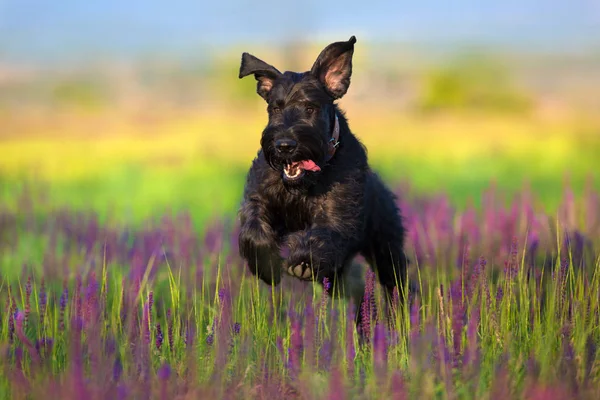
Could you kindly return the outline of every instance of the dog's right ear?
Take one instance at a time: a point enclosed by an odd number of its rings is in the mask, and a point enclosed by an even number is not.
[[[239,74],[240,79],[254,73],[255,78],[257,81],[257,92],[263,99],[267,100],[268,95],[273,86],[275,79],[281,75],[281,72],[272,66],[248,53],[244,52],[242,55],[241,64]]]

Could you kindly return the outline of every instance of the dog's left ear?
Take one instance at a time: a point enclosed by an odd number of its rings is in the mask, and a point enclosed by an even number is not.
[[[263,99],[267,100],[268,95],[274,84],[275,79],[281,75],[280,71],[263,61],[248,53],[243,53],[242,56],[239,74],[240,79],[253,73],[257,83],[257,92]]]
[[[311,72],[323,85],[326,90],[334,99],[338,99],[345,95],[350,85],[350,80],[352,72],[352,60],[354,48],[356,41],[355,35],[351,37],[348,41],[335,42],[324,48],[316,60],[312,67]]]

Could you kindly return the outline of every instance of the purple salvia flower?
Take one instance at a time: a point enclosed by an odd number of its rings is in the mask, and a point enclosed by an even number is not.
[[[160,323],[157,323],[156,326],[156,338],[155,342],[157,350],[160,352],[163,341],[163,334],[162,332]]]
[[[321,324],[325,324],[325,317],[327,310],[328,295],[330,288],[331,284],[328,278],[326,276],[323,281],[323,292],[320,300],[319,313],[318,317],[320,325]]]
[[[31,299],[32,287],[32,279],[30,275],[27,280],[27,282],[25,286],[25,292],[26,296],[25,301],[24,320],[24,324],[27,325],[31,308],[30,297]]]
[[[214,342],[214,334],[210,333],[212,334],[210,334],[206,337],[206,341],[207,345],[212,346]]]
[[[570,264],[568,257],[567,258],[566,256],[561,259],[559,281],[563,284]]]
[[[498,286],[496,296],[496,304],[498,305],[502,302],[503,296],[504,295],[502,286]]]
[[[44,326],[44,320],[46,311],[47,301],[47,295],[45,285],[45,281],[42,277],[39,296],[40,318],[40,326],[42,330]]]
[[[474,296],[475,292],[479,286],[480,282],[481,276],[484,273],[485,267],[487,263],[484,257],[480,257],[479,262],[475,266],[473,270],[473,274],[471,276],[469,284],[469,295],[470,297]]]
[[[169,348],[171,352],[172,350],[173,352],[174,344],[173,323],[172,313],[171,309],[168,309],[167,312],[168,335]]]
[[[96,320],[97,293],[99,285],[98,285],[96,277],[96,272],[92,271],[89,276],[87,289],[86,292],[86,303],[84,319],[86,325],[91,323]]]
[[[114,362],[113,369],[113,373],[112,375],[114,383],[119,381],[123,371],[123,368],[122,363],[119,356],[117,355]]]
[[[14,320],[14,314],[12,311],[9,315],[8,325],[9,327],[9,343],[12,344],[14,340],[15,325]]]
[[[149,313],[149,305],[147,302],[145,305],[144,303],[143,314],[143,326],[144,338],[146,343],[149,344],[151,340],[150,326]]]
[[[238,335],[240,333],[241,325],[239,322],[235,322],[233,326],[233,331],[235,335]]]
[[[167,394],[168,385],[168,381],[171,375],[171,369],[168,363],[163,363],[157,371],[157,375],[160,382],[160,394],[159,398],[162,400],[167,400],[170,398]]]
[[[150,315],[151,315],[154,301],[153,291],[150,291],[148,295],[148,304],[149,306],[148,310]],[[149,318],[150,320],[150,317]]]
[[[116,351],[116,342],[113,336],[111,335],[106,338],[104,344],[104,349],[106,354],[109,355],[113,355]]]
[[[64,331],[65,327],[64,320],[65,322],[65,311],[68,301],[68,287],[65,286],[63,292],[60,298],[60,302],[59,321],[59,329],[60,331]]]
[[[367,345],[369,342],[370,333],[371,329],[370,324],[373,311],[374,313],[374,294],[375,274],[368,268],[366,275],[365,290],[360,312],[361,314],[361,335]]]
[[[76,279],[75,302],[76,309],[75,318],[75,328],[79,331],[82,327],[83,318],[82,311],[82,303],[81,294],[82,282],[81,275],[78,274]]]
[[[13,343],[14,339],[15,327],[15,316],[17,311],[16,302],[15,300],[11,292],[11,294],[9,294],[10,299],[9,318],[8,324],[9,326],[9,343]],[[10,289],[9,287],[9,291],[10,293]]]
[[[171,369],[168,363],[163,363],[157,372],[158,377],[161,381],[165,381],[169,379],[171,374]]]

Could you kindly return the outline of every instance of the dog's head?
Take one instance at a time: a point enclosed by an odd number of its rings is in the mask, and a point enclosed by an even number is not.
[[[284,184],[289,187],[303,187],[315,182],[317,175],[332,157],[338,143],[339,125],[333,101],[343,97],[349,88],[352,71],[352,58],[356,39],[353,35],[348,41],[336,42],[329,45],[318,56],[310,71],[300,73],[287,71],[282,73],[272,66],[248,53],[243,53],[239,75],[240,79],[252,73],[257,81],[257,92],[267,103],[268,123],[262,134],[261,145],[264,154],[270,166],[281,173]]]

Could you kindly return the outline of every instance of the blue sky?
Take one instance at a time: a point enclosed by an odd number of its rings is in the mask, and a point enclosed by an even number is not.
[[[352,34],[365,41],[394,40],[435,43],[442,47],[446,42],[468,41],[547,49],[600,44],[600,0],[509,0],[492,2],[480,0],[397,1],[393,2],[348,0],[342,3],[305,0],[295,2],[269,1],[195,1],[187,0],[156,2],[107,0],[97,1],[69,0],[0,0],[0,58],[12,60],[55,60],[99,55],[119,57],[166,53],[182,55],[200,48],[210,49],[234,43],[275,41],[294,35],[326,41],[346,39]]]

